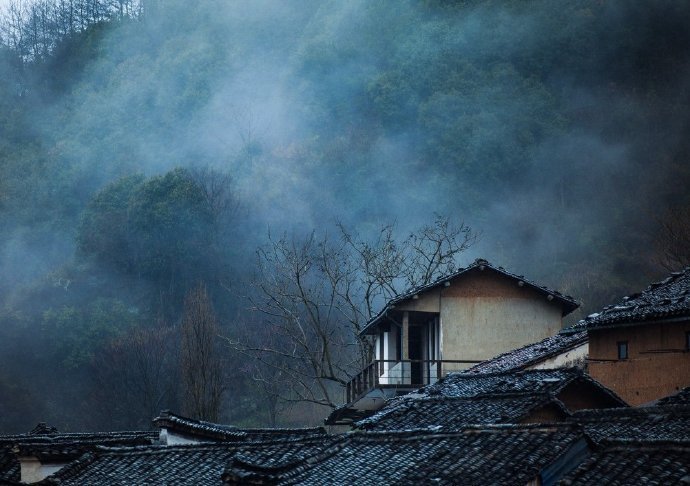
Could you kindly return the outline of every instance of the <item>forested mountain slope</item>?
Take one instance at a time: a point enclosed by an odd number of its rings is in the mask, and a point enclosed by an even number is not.
[[[465,222],[482,236],[458,264],[483,256],[583,300],[585,314],[662,274],[665,220],[686,225],[689,201],[690,7],[678,1],[555,1],[467,0],[230,2],[38,0],[4,6],[0,55],[0,429],[22,432],[39,420],[53,421],[60,429],[148,426],[150,410],[180,405],[175,379],[177,338],[186,293],[202,280],[226,335],[260,324],[243,297],[254,272],[255,249],[284,231],[301,239],[315,230],[336,233],[335,220],[368,239],[382,223],[396,221],[400,236],[434,220],[434,212]],[[249,424],[265,421],[261,390],[242,370],[244,359],[228,349],[224,353],[228,372],[224,418]],[[136,343],[162,350],[152,394],[143,398],[126,378],[123,349],[136,350]]]

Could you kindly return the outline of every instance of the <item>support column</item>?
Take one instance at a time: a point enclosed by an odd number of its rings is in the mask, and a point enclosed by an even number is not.
[[[402,327],[402,335],[401,339],[402,343],[402,360],[409,360],[409,312],[405,311],[403,314]]]

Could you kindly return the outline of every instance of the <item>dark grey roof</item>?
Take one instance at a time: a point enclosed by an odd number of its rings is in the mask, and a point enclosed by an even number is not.
[[[686,387],[676,393],[660,399],[656,401],[656,405],[660,406],[675,405],[690,405],[690,387]]]
[[[517,282],[522,282],[523,286],[533,289],[560,304],[563,310],[561,315],[566,315],[573,311],[579,307],[579,303],[572,297],[539,285],[524,278],[524,276],[509,272],[502,267],[493,265],[484,259],[478,259],[466,268],[461,268],[457,271],[449,275],[444,276],[431,283],[416,287],[390,300],[379,313],[366,324],[359,335],[364,335],[374,326],[397,304],[411,298],[416,295],[441,286],[450,281],[456,278],[476,270],[482,271],[487,270],[494,272],[509,278]]]
[[[202,440],[245,441],[256,440],[269,440],[273,438],[281,438],[319,436],[326,435],[324,427],[302,428],[243,428],[187,418],[165,410],[153,421],[158,428],[166,428],[181,434]]]
[[[563,478],[560,484],[565,485],[652,484],[657,485],[684,484],[690,483],[690,441],[686,439],[678,441],[639,441],[617,440],[606,442],[578,467]]]
[[[590,329],[627,325],[652,320],[690,317],[690,267],[682,271],[673,273],[663,281],[652,284],[642,292],[625,297],[620,303],[605,307],[601,312],[592,314],[582,321]]]
[[[380,430],[384,429],[421,428],[438,426],[449,427],[472,423],[499,423],[518,422],[537,410],[547,406],[558,408],[564,407],[557,399],[557,395],[568,386],[575,383],[581,383],[610,401],[611,406],[625,406],[624,402],[612,392],[576,368],[555,369],[492,373],[471,373],[459,372],[451,373],[435,384],[424,387],[415,392],[389,400],[380,411],[370,417],[355,423],[355,427]]]
[[[577,325],[566,329],[555,335],[542,340],[502,354],[473,366],[465,371],[471,373],[482,373],[521,370],[577,347],[589,341],[585,325]]]
[[[155,446],[120,448],[100,448],[81,457],[56,473],[46,478],[41,484],[79,485],[90,484],[128,485],[140,484],[164,484],[217,485],[221,483],[221,475],[228,462],[234,457],[251,456],[267,464],[275,466],[296,461],[325,449],[333,442],[333,438],[325,436],[257,442],[211,442],[173,446]]]
[[[576,380],[586,381],[595,386],[610,393],[610,391],[591,378],[579,368],[558,368],[554,369],[546,369],[483,373],[452,372],[443,379],[434,384],[421,388],[415,395],[462,397],[475,397],[487,394],[516,393],[557,393],[572,382]]]
[[[569,413],[561,402],[548,393],[536,394],[511,394],[488,395],[471,398],[463,398],[440,396],[401,401],[397,401],[369,418],[356,422],[355,426],[360,429],[381,431],[388,430],[403,430],[427,428],[433,430],[455,430],[469,424],[486,424],[519,423],[535,412],[548,408],[552,410],[563,420]]]
[[[575,411],[569,420],[582,426],[590,438],[596,442],[612,438],[631,440],[681,440],[690,439],[690,406],[684,405],[671,406],[626,408],[618,408]]]
[[[42,423],[28,434],[21,434],[0,436],[0,481],[19,481],[20,475],[20,467],[17,455],[32,455],[45,460],[70,460],[79,456],[102,445],[119,445],[117,446],[150,444],[158,439],[158,433],[151,431],[136,431],[85,433],[58,433],[54,427],[47,427]]]
[[[540,476],[545,470],[577,445],[583,442],[581,432],[575,427],[554,426],[550,427],[498,426],[494,427],[469,427],[463,430],[448,433],[415,430],[399,432],[374,432],[342,434],[332,446],[314,455],[277,467],[251,455],[234,456],[225,471],[224,480],[231,484],[320,484],[325,485],[378,484],[524,484]]]

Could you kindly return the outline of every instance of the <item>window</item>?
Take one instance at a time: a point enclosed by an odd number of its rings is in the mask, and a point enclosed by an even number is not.
[[[619,360],[623,360],[628,359],[628,342],[626,341],[619,341],[617,344],[618,354],[618,358]]]
[[[686,331],[685,336],[685,349],[686,351],[690,351],[690,331]]]

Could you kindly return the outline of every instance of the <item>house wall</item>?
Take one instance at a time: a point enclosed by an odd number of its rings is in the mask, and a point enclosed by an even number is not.
[[[441,289],[437,288],[425,292],[418,295],[417,299],[411,298],[406,300],[396,305],[395,309],[398,311],[407,311],[430,312],[436,313],[440,312],[440,303]]]
[[[519,422],[523,424],[538,423],[552,423],[565,421],[565,414],[561,409],[551,404],[547,404],[547,405],[532,411],[529,415]]]
[[[690,385],[690,353],[685,348],[686,332],[690,332],[690,321],[679,322],[653,323],[589,331],[590,352],[588,370],[592,377],[613,390],[631,405],[639,405],[671,394]],[[627,341],[629,358],[625,360],[618,360],[618,349],[616,344],[621,341]]]
[[[557,394],[556,398],[562,402],[570,412],[586,409],[599,409],[624,406],[607,393],[595,386],[590,382],[586,380],[574,380]]]
[[[41,463],[37,457],[31,456],[19,457],[20,467],[20,478],[22,483],[32,483],[37,482],[58,471],[68,464],[67,462],[61,462]]]
[[[526,369],[553,369],[563,367],[572,367],[585,368],[589,350],[589,346],[587,342],[582,344],[563,353],[551,357],[545,360],[528,367]]]
[[[486,269],[484,272],[477,271],[452,281],[450,286],[441,289],[440,310],[442,344],[442,360],[485,360],[507,351],[538,341],[553,335],[562,328],[562,308],[538,292]]]

